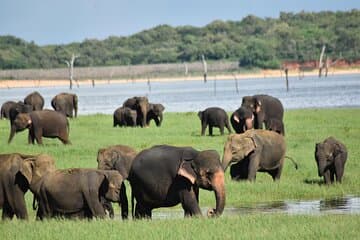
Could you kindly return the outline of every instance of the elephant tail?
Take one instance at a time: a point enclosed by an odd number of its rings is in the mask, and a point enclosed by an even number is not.
[[[289,157],[290,156],[285,156],[285,158],[287,158],[291,160],[294,165],[296,170],[298,169],[298,165],[293,158]]]

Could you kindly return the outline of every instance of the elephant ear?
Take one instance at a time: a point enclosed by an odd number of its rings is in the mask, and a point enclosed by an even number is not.
[[[196,180],[196,174],[192,166],[192,162],[196,157],[198,153],[193,149],[191,148],[187,149],[186,148],[183,152],[180,166],[177,174],[184,177],[189,180],[192,184],[194,184]]]
[[[232,150],[233,156],[237,159],[241,160],[247,156],[256,149],[257,146],[253,138],[245,135],[246,134],[241,134],[243,135],[238,135],[232,138],[233,142],[232,145]]]
[[[28,159],[24,159],[23,162],[20,167],[19,172],[25,177],[29,184],[31,183],[32,179],[32,173],[34,165],[34,158],[26,158]]]

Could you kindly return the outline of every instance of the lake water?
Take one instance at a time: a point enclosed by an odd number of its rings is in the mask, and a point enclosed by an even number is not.
[[[56,87],[20,88],[0,89],[0,104],[10,100],[22,100],[29,93],[36,90],[45,97],[45,108],[51,108],[50,102],[53,96],[61,92],[72,92],[77,94],[79,98],[79,114],[90,114],[99,113],[112,114],[117,107],[121,106],[126,99],[133,96],[148,96],[150,102],[157,103],[162,103],[165,107],[167,112],[194,112],[213,106],[221,107],[228,111],[234,111],[240,106],[242,97],[246,95],[265,94],[271,95],[280,99],[283,104],[285,109],[341,107],[360,107],[360,74],[354,74],[350,75],[338,75],[325,78],[312,77],[308,76],[302,79],[295,77],[289,79],[289,90],[287,93],[284,78],[262,78],[238,80],[238,92],[237,94],[235,80],[213,80],[210,77],[206,84],[202,81],[151,82],[150,85],[145,82],[127,82],[116,84],[115,83],[92,86],[83,86],[69,90],[68,86]]]

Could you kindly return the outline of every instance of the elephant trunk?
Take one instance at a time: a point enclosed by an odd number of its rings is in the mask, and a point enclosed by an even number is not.
[[[147,117],[147,114],[148,110],[146,106],[144,105],[141,106],[141,111],[143,116],[142,123],[142,127],[146,127],[147,125],[146,121]]]
[[[230,163],[232,159],[231,144],[231,142],[229,141],[225,143],[224,152],[222,161],[222,165],[224,172],[225,172]]]
[[[223,212],[225,204],[226,199],[225,188],[224,177],[224,173],[222,169],[219,169],[218,172],[215,173],[211,183],[213,189],[214,189],[216,201],[216,208],[208,211],[208,216],[212,217],[216,216],[220,216]]]
[[[11,125],[11,129],[8,141],[8,144],[11,142],[16,132],[16,126],[15,125]]]

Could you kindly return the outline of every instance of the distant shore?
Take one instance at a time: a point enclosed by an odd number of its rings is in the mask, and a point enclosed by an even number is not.
[[[139,82],[145,82],[149,81],[154,82],[160,82],[183,81],[189,80],[196,81],[202,81],[204,77],[199,75],[197,76],[190,76],[168,77],[147,78],[127,79],[115,79],[101,80],[83,79],[78,81],[79,86],[89,85],[112,84],[116,83]],[[69,80],[65,79],[60,80],[0,80],[0,89],[9,88],[44,87],[69,86]],[[242,80],[240,79],[262,78],[285,77],[284,72],[279,70],[262,70],[256,73],[233,73],[219,74],[217,75],[211,74],[207,76],[207,80],[228,80],[235,79]],[[353,74],[360,74],[360,68],[352,68],[348,69],[330,69],[328,75]],[[304,72],[303,76],[318,76],[318,70],[313,70],[315,71]],[[299,75],[298,71],[293,71],[288,73],[290,77],[298,77]],[[75,88],[78,83],[74,81],[73,84]]]

